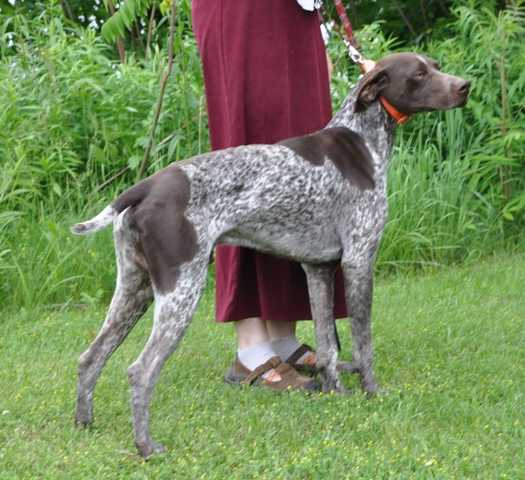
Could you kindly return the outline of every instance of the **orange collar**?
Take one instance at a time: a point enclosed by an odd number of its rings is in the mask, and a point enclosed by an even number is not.
[[[397,110],[392,104],[388,102],[385,98],[381,96],[380,99],[381,103],[386,111],[394,120],[398,125],[402,125],[406,123],[410,118],[410,116]]]

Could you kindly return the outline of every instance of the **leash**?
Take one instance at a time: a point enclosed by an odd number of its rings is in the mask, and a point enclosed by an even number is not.
[[[359,46],[355,37],[352,26],[345,9],[342,0],[333,0],[337,12],[344,30],[344,35],[348,44],[349,55],[352,61],[358,65],[362,73],[366,73],[373,69],[375,65],[375,62],[364,58],[359,51]],[[392,104],[387,101],[384,97],[380,96],[379,98],[384,108],[391,117],[395,120],[398,125],[402,125],[408,121],[410,117],[396,109]]]

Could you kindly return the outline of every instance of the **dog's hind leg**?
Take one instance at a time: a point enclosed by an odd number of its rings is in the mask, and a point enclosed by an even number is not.
[[[104,323],[95,339],[84,353],[80,356],[78,374],[77,402],[75,420],[78,425],[86,425],[92,422],[93,416],[93,392],[98,378],[105,364],[111,355],[121,344],[136,323],[142,316],[150,304],[153,296],[148,273],[141,264],[140,254],[137,250],[132,231],[128,227],[123,227],[122,222],[114,229],[114,237],[118,271],[116,289]]]
[[[321,378],[323,391],[336,391],[343,392],[344,388],[341,384],[337,370],[337,339],[333,312],[334,300],[334,276],[336,264],[331,263],[323,265],[302,264],[306,274],[312,314],[315,325],[317,364]]]
[[[146,459],[153,454],[164,451],[163,446],[153,441],[150,436],[149,429],[149,407],[154,387],[163,366],[177,346],[192,318],[206,280],[209,251],[207,255],[200,255],[192,261],[181,266],[181,271],[173,290],[162,294],[155,292],[155,312],[152,332],[143,350],[137,359],[128,369],[128,373],[131,389],[135,443],[141,455]]]

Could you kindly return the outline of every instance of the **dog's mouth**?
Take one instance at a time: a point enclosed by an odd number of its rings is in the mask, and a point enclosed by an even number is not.
[[[453,108],[461,108],[465,106],[467,104],[468,100],[468,93],[466,94],[458,95],[457,99],[454,105],[453,104]]]
[[[443,102],[440,103],[442,104],[435,109],[439,110],[446,110],[456,108],[460,108],[464,107],[467,103],[469,95],[469,85],[468,87],[458,89],[450,93],[450,94],[443,98]]]
[[[457,107],[461,107],[465,106],[468,100],[469,95],[470,91],[470,81],[465,81],[458,87],[456,96],[457,100]]]
[[[455,82],[450,85],[447,93],[446,93],[440,97],[436,96],[435,110],[445,110],[464,107],[467,103],[470,91],[470,82],[462,79],[458,82]]]

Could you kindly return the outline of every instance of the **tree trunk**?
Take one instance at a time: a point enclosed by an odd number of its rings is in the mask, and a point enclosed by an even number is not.
[[[155,113],[148,143],[144,153],[144,156],[138,172],[138,178],[141,178],[147,169],[149,161],[149,157],[153,146],[156,131],[162,108],[166,85],[173,68],[173,49],[175,25],[176,5],[176,0],[172,0],[170,15],[169,28],[168,51],[168,64],[161,79],[159,96]]]
[[[71,21],[75,21],[74,14],[67,0],[61,0],[61,2],[60,2],[65,18],[71,20]]]
[[[150,16],[149,17],[147,35],[145,51],[145,59],[149,58],[151,43],[155,22],[155,18],[156,8],[154,4],[151,8]]]

